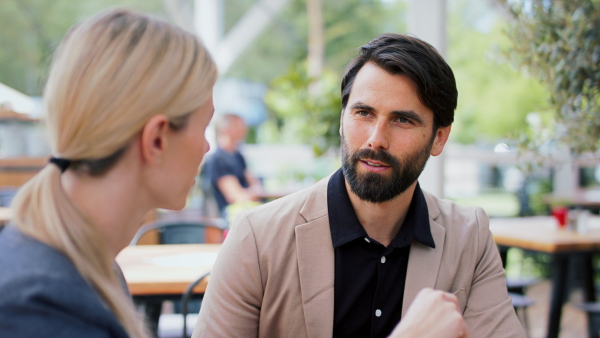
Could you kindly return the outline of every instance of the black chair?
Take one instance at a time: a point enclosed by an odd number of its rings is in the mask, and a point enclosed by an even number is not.
[[[156,230],[159,235],[159,244],[194,244],[205,243],[205,233],[208,228],[214,228],[220,230],[224,230],[224,221],[217,219],[209,219],[202,222],[191,220],[160,220],[145,224],[138,231],[130,243],[130,245],[136,245],[141,237],[152,230]]]
[[[576,307],[586,312],[588,323],[588,336],[596,338],[600,336],[600,303],[596,302],[588,302],[586,303],[575,304],[575,308]]]
[[[528,287],[533,285],[539,283],[540,279],[532,277],[519,277],[515,278],[506,278],[506,282],[508,293],[512,300],[512,304],[527,334],[528,334],[528,329],[527,308],[535,303],[532,299],[525,296]],[[498,246],[499,251],[502,262],[504,268],[506,268],[507,258],[509,247],[502,246]]]
[[[518,278],[506,278],[506,281],[508,292],[517,293],[515,294],[525,295],[527,288],[540,282],[540,279],[533,277],[520,277]]]
[[[221,231],[226,223],[219,219],[209,219],[204,222],[189,220],[160,220],[148,223],[142,226],[138,231],[130,243],[130,246],[137,245],[142,236],[151,231],[156,230],[159,236],[159,244],[194,244],[205,243],[205,231],[210,228],[217,229]],[[147,300],[139,302],[143,305],[144,312],[153,332],[158,335],[159,327],[158,327],[161,314],[162,301],[158,300]],[[200,301],[195,301],[188,307],[186,307],[186,311],[194,311],[198,312],[200,307]],[[181,313],[181,304],[179,300],[173,300],[174,313]]]
[[[507,278],[506,281],[508,292],[512,300],[512,304],[527,334],[528,334],[528,327],[527,308],[535,303],[530,297],[526,297],[527,288],[535,284],[539,283],[539,279],[532,277],[522,277],[520,278]]]
[[[188,285],[183,295],[182,294],[181,305],[182,310],[181,312],[183,316],[183,333],[182,338],[188,338],[187,325],[188,305],[193,296],[198,295],[201,303],[202,297],[203,299],[204,294],[195,294],[194,289],[198,284],[206,279],[210,274],[209,272],[202,275],[194,281]]]
[[[528,307],[534,304],[534,302],[532,299],[520,294],[516,293],[509,292],[508,294],[512,301],[512,304],[516,312],[518,317],[522,324],[527,334],[528,334],[528,324],[527,313],[526,311]]]
[[[180,314],[163,314],[160,318],[160,327],[158,333],[158,337],[163,338],[178,338],[182,337],[187,338],[191,336],[194,327],[193,323],[188,329],[188,322],[196,323],[199,314],[189,314],[188,307],[189,304],[192,299],[202,301],[204,294],[194,292],[195,287],[206,279],[211,273],[207,272],[189,284],[181,297],[182,310]]]

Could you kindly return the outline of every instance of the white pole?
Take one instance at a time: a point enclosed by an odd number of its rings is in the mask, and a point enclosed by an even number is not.
[[[436,48],[441,55],[445,57],[446,53],[446,0],[409,0],[408,11],[408,33],[421,39],[429,43]],[[444,152],[438,156],[430,158],[419,180],[421,187],[425,190],[441,198],[444,198]]]
[[[222,0],[195,0],[194,13],[194,26],[197,33],[199,35],[210,52],[215,55],[219,43],[223,34],[223,16],[224,16]]]

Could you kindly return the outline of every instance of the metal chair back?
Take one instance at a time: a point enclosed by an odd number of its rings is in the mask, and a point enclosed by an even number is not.
[[[130,243],[130,245],[137,245],[141,237],[152,230],[157,230],[159,237],[159,244],[191,244],[206,243],[206,238],[205,233],[207,228],[216,228],[222,230],[221,226],[207,222],[188,220],[159,220],[144,225],[140,228]]]
[[[187,331],[187,323],[188,305],[191,299],[194,294],[194,289],[196,286],[210,275],[210,272],[207,272],[189,284],[186,290],[182,296],[181,303],[181,312],[183,316],[183,333],[182,338],[188,338]]]

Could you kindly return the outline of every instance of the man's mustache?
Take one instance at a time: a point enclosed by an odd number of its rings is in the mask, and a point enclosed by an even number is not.
[[[352,154],[351,158],[352,164],[362,160],[372,160],[377,161],[396,168],[400,167],[400,164],[398,160],[386,151],[382,150],[376,151],[367,148],[359,150]]]

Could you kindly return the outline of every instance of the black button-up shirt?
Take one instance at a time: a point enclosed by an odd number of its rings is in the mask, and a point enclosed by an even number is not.
[[[370,238],[358,220],[350,201],[346,187],[342,169],[333,174],[328,184],[327,199],[332,240],[335,252],[334,319],[333,337],[387,337],[400,320],[401,315],[410,246],[413,239],[434,249],[435,245],[430,231],[427,204],[418,183],[405,221],[397,235],[387,247]]]

